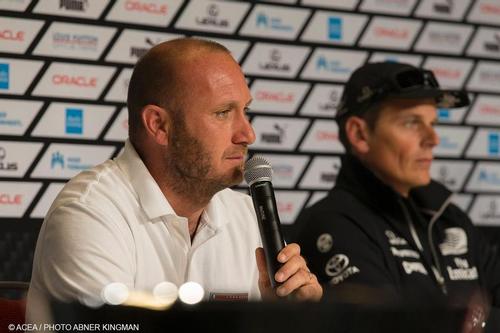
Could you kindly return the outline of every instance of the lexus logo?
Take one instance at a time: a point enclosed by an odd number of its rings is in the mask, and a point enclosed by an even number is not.
[[[279,62],[281,59],[281,52],[279,50],[275,49],[273,49],[270,54],[270,56],[271,60],[275,62]]]
[[[334,277],[339,275],[346,269],[349,264],[349,259],[346,255],[342,254],[338,254],[329,259],[325,267],[325,271],[328,276]]]
[[[218,6],[214,4],[210,4],[212,5],[208,6],[207,11],[209,15],[214,17],[218,16],[219,12]]]

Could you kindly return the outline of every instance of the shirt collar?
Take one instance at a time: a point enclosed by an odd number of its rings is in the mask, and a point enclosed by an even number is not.
[[[153,220],[163,216],[170,218],[184,218],[177,215],[165,196],[139,156],[132,143],[127,138],[123,152],[115,159],[120,169],[124,172],[138,196],[139,203],[147,215],[148,219]],[[224,207],[224,202],[221,197],[225,191],[230,191],[229,188],[216,193],[202,213],[201,222],[208,225],[211,229],[217,229],[228,222],[227,219],[221,210],[226,209],[232,209],[229,207]]]
[[[224,208],[224,203],[221,197],[225,191],[229,191],[226,189],[215,194],[207,206],[204,210],[202,214],[202,222],[207,224],[211,229],[217,229],[221,227],[228,222],[226,215],[222,210],[230,208]]]
[[[169,215],[177,216],[175,212],[147,168],[141,159],[130,141],[126,139],[124,150],[115,160],[120,168],[128,178],[133,188],[137,194],[139,202],[149,220],[153,220],[162,216]]]

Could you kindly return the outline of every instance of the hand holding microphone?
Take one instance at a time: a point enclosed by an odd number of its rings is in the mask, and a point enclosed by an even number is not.
[[[270,163],[262,157],[254,157],[246,162],[245,169],[245,179],[249,186],[258,221],[259,229],[264,249],[257,249],[256,254],[257,265],[259,270],[259,286],[263,298],[272,297],[271,295],[286,296],[293,293],[296,299],[303,300],[319,300],[322,295],[322,289],[317,280],[316,276],[310,272],[303,257],[300,256],[300,247],[296,244],[286,245],[283,239],[272,183],[272,169]]]
[[[261,237],[265,254],[267,267],[272,287],[276,287],[276,283],[274,276],[282,265],[277,260],[279,252],[286,246],[282,235],[280,222],[276,205],[272,183],[272,169],[270,163],[262,157],[254,157],[246,162],[244,175],[249,187],[257,217]]]

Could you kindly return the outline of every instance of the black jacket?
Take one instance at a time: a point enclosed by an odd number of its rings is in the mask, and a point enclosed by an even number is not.
[[[354,157],[346,155],[343,160],[336,184],[327,197],[302,212],[297,221],[294,241],[298,242],[310,268],[326,288],[326,296],[341,302],[370,303],[402,302],[414,304],[446,305],[466,306],[486,295],[493,304],[500,305],[500,262],[495,248],[488,245],[472,224],[468,216],[451,202],[451,193],[443,186],[435,182],[411,191],[409,198],[402,197],[379,180]]]

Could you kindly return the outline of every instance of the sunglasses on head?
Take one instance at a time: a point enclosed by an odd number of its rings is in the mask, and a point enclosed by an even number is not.
[[[389,95],[411,94],[415,92],[418,96],[418,91],[434,91],[435,97],[439,105],[449,105],[449,107],[458,107],[468,105],[470,100],[465,92],[448,92],[445,94],[440,94],[440,89],[439,84],[432,71],[414,68],[407,68],[393,74],[390,77],[385,79],[385,84],[377,87],[364,86],[360,89],[355,97],[353,102],[357,104],[351,112],[359,111],[364,109],[369,105],[373,105],[384,99]],[[346,108],[346,101],[341,101],[338,107],[337,118],[351,111]]]
[[[371,103],[376,102],[391,94],[398,94],[410,92],[413,90],[439,89],[439,85],[433,73],[429,70],[413,69],[405,69],[394,74],[389,78],[385,84],[377,88],[365,87],[362,89],[360,94],[357,99],[357,102],[360,103],[369,101]]]
[[[393,77],[393,89],[395,88],[401,91],[410,90],[414,88],[439,88],[439,85],[432,71],[427,70],[415,69],[408,69],[395,74]]]

